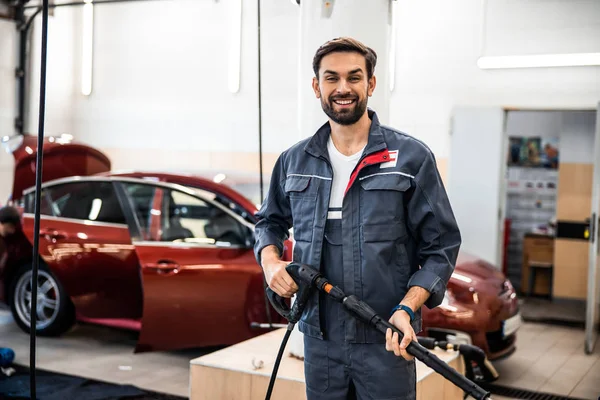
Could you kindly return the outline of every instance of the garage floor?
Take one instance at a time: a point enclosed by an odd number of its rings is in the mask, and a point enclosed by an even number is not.
[[[131,384],[143,389],[189,397],[189,360],[217,349],[199,349],[182,351],[133,354],[136,338],[135,333],[88,325],[78,325],[63,338],[37,338],[37,367],[43,369],[111,382]],[[530,323],[526,323],[519,332],[518,349],[510,358],[494,363],[501,377],[496,384],[579,398],[597,400],[600,395],[600,342],[596,347],[595,354],[585,355],[583,350],[584,334],[582,329]],[[0,347],[10,347],[16,352],[16,363],[25,366],[29,365],[29,336],[21,331],[13,322],[9,310],[0,307]],[[493,396],[495,400],[508,398]]]

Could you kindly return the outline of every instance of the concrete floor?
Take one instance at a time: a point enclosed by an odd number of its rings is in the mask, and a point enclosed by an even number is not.
[[[143,389],[189,397],[189,360],[211,352],[216,349],[199,349],[171,352],[133,353],[136,337],[135,333],[89,325],[78,325],[62,338],[38,338],[36,363],[38,368],[110,382],[131,384]],[[493,363],[501,375],[496,384],[595,400],[600,397],[600,342],[593,355],[585,355],[583,350],[584,332],[580,329],[530,323],[526,323],[519,332],[516,352],[507,359]],[[16,351],[16,363],[29,366],[29,336],[21,331],[13,322],[9,310],[0,306],[0,347],[9,347]],[[508,399],[494,395],[494,400]]]

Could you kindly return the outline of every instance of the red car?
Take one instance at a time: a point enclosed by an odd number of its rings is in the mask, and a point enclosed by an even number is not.
[[[271,317],[274,323],[285,323],[265,301],[262,272],[253,255],[253,233],[256,205],[238,192],[217,179],[187,175],[137,172],[121,173],[110,172],[111,166],[108,158],[93,148],[57,138],[46,138],[44,149],[44,185],[41,193],[40,260],[37,318],[39,335],[58,335],[69,329],[76,320],[140,330],[137,351],[233,344],[265,332],[251,328],[252,322],[265,323]],[[521,321],[515,292],[510,283],[495,267],[462,253],[442,305],[431,310],[423,307],[424,335],[472,343],[482,348],[491,360],[507,355],[515,349],[515,333]],[[29,331],[31,288],[30,281],[31,261],[14,254],[32,254],[36,141],[34,136],[23,136],[12,150],[16,163],[12,202],[23,209],[23,234],[13,237],[8,262],[0,272],[0,298],[10,305],[15,320],[23,330]],[[285,257],[290,260],[292,242],[287,242]]]

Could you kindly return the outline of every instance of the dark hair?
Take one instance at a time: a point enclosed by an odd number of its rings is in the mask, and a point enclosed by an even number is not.
[[[316,77],[318,78],[320,66],[322,58],[331,53],[338,52],[355,52],[364,56],[366,62],[367,74],[369,80],[373,75],[377,60],[377,55],[375,51],[357,40],[349,37],[340,37],[328,41],[318,48],[313,59],[313,69]]]
[[[20,226],[21,219],[20,215],[17,209],[13,207],[9,206],[4,206],[6,207],[0,208],[0,224],[10,223],[16,226]]]

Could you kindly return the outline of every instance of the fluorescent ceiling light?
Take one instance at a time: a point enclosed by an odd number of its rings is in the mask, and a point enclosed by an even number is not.
[[[88,96],[90,95],[92,90],[93,50],[93,29],[94,12],[92,0],[84,0],[85,4],[83,7],[83,21],[82,44],[82,52],[81,91],[83,95]]]
[[[573,53],[569,54],[554,54],[532,55],[504,56],[484,57],[480,57],[477,62],[478,67],[482,69],[496,69],[519,68],[559,67],[580,66],[591,66],[600,65],[600,53]]]
[[[229,20],[229,54],[228,77],[228,88],[231,93],[237,93],[240,88],[241,59],[242,19],[242,0],[234,0],[229,2],[229,8],[230,14],[228,18]]]

